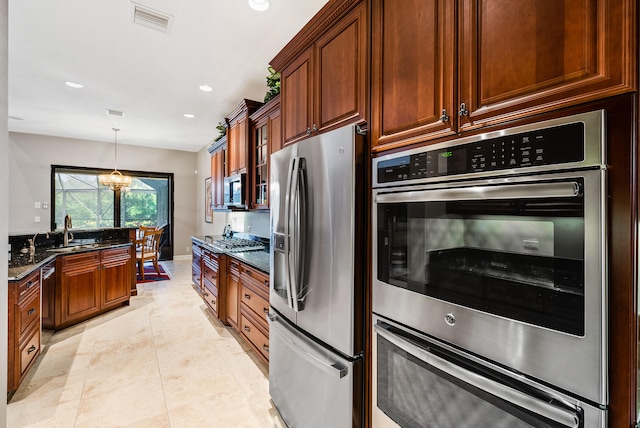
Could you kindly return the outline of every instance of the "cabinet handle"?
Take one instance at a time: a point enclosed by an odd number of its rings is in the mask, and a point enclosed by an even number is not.
[[[251,295],[245,293],[244,296],[245,299],[249,300],[251,299]]]
[[[308,127],[306,131],[306,134],[309,135],[312,133],[311,129]]]
[[[269,346],[263,344],[262,346],[262,350],[266,352],[269,352]]]
[[[313,129],[312,127],[313,132],[316,132],[317,134],[318,130],[318,129],[316,125],[317,124],[313,124]]]
[[[36,350],[37,348],[36,349],[35,345],[32,345],[28,350],[28,354],[30,354]]]
[[[30,308],[32,309],[29,309],[27,314],[30,316],[31,315],[34,313],[35,313],[35,308]]]
[[[28,289],[32,287],[35,283],[34,281],[29,281],[26,285],[26,289]]]
[[[440,120],[443,124],[444,123],[448,122],[450,118],[447,113],[446,109],[442,109],[441,116],[440,115]]]
[[[204,293],[204,296],[207,297],[209,296],[209,293]]]
[[[269,284],[269,279],[265,279],[264,282],[264,284],[268,286]]]
[[[246,270],[245,269],[245,273],[249,276],[252,276],[252,271]]]
[[[263,308],[263,312],[266,314],[270,313],[269,312],[269,309],[267,308]]]
[[[469,113],[466,107],[466,103],[461,103],[460,105],[459,116],[468,116]]]
[[[245,325],[243,328],[244,331],[249,332],[250,332],[250,327]]]

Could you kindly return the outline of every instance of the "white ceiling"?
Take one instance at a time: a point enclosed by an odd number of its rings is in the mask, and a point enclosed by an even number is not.
[[[262,101],[267,90],[266,81],[268,63],[304,25],[320,10],[327,0],[269,0],[271,7],[265,12],[257,12],[249,8],[247,0],[138,0],[138,4],[174,17],[168,34],[132,23],[131,0],[9,0],[9,100],[9,131],[109,142],[114,141],[113,127],[120,128],[118,143],[189,151],[197,151],[208,145],[219,133],[214,127],[245,98]],[[74,89],[65,85],[65,80],[83,83],[83,89]],[[106,109],[124,111],[125,117],[107,115]],[[213,92],[203,92],[198,87],[203,84],[213,86]],[[184,113],[193,113],[195,118],[184,118]]]

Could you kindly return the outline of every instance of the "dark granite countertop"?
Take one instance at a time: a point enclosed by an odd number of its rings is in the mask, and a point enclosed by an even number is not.
[[[84,243],[81,241],[75,243],[66,248],[54,247],[44,248],[37,245],[33,262],[29,262],[29,253],[16,255],[9,261],[8,272],[8,281],[18,281],[52,261],[58,256],[101,250],[107,248],[114,248],[133,245],[129,242],[124,243],[118,242]]]
[[[210,251],[215,253],[227,255],[251,266],[265,273],[269,274],[270,268],[270,254],[268,249],[257,251],[235,252],[222,252],[210,245],[216,240],[224,238],[221,236],[216,236],[208,235],[206,236],[192,236],[192,239],[204,246]]]

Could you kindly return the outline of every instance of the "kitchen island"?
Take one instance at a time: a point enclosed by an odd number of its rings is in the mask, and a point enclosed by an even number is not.
[[[40,329],[60,330],[129,303],[131,288],[135,286],[135,253],[130,236],[134,236],[136,229],[106,229],[102,230],[74,232],[78,238],[66,246],[60,245],[61,233],[37,233],[33,237],[24,235],[8,236],[12,251],[9,255],[8,284],[8,396],[14,393],[40,353]]]

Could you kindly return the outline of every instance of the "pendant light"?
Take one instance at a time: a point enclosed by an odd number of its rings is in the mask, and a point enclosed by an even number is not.
[[[99,183],[102,185],[107,186],[113,191],[121,190],[124,191],[128,191],[132,181],[132,177],[121,174],[117,169],[117,132],[120,130],[117,128],[112,128],[115,133],[114,156],[114,171],[109,174],[104,174],[99,176]]]

